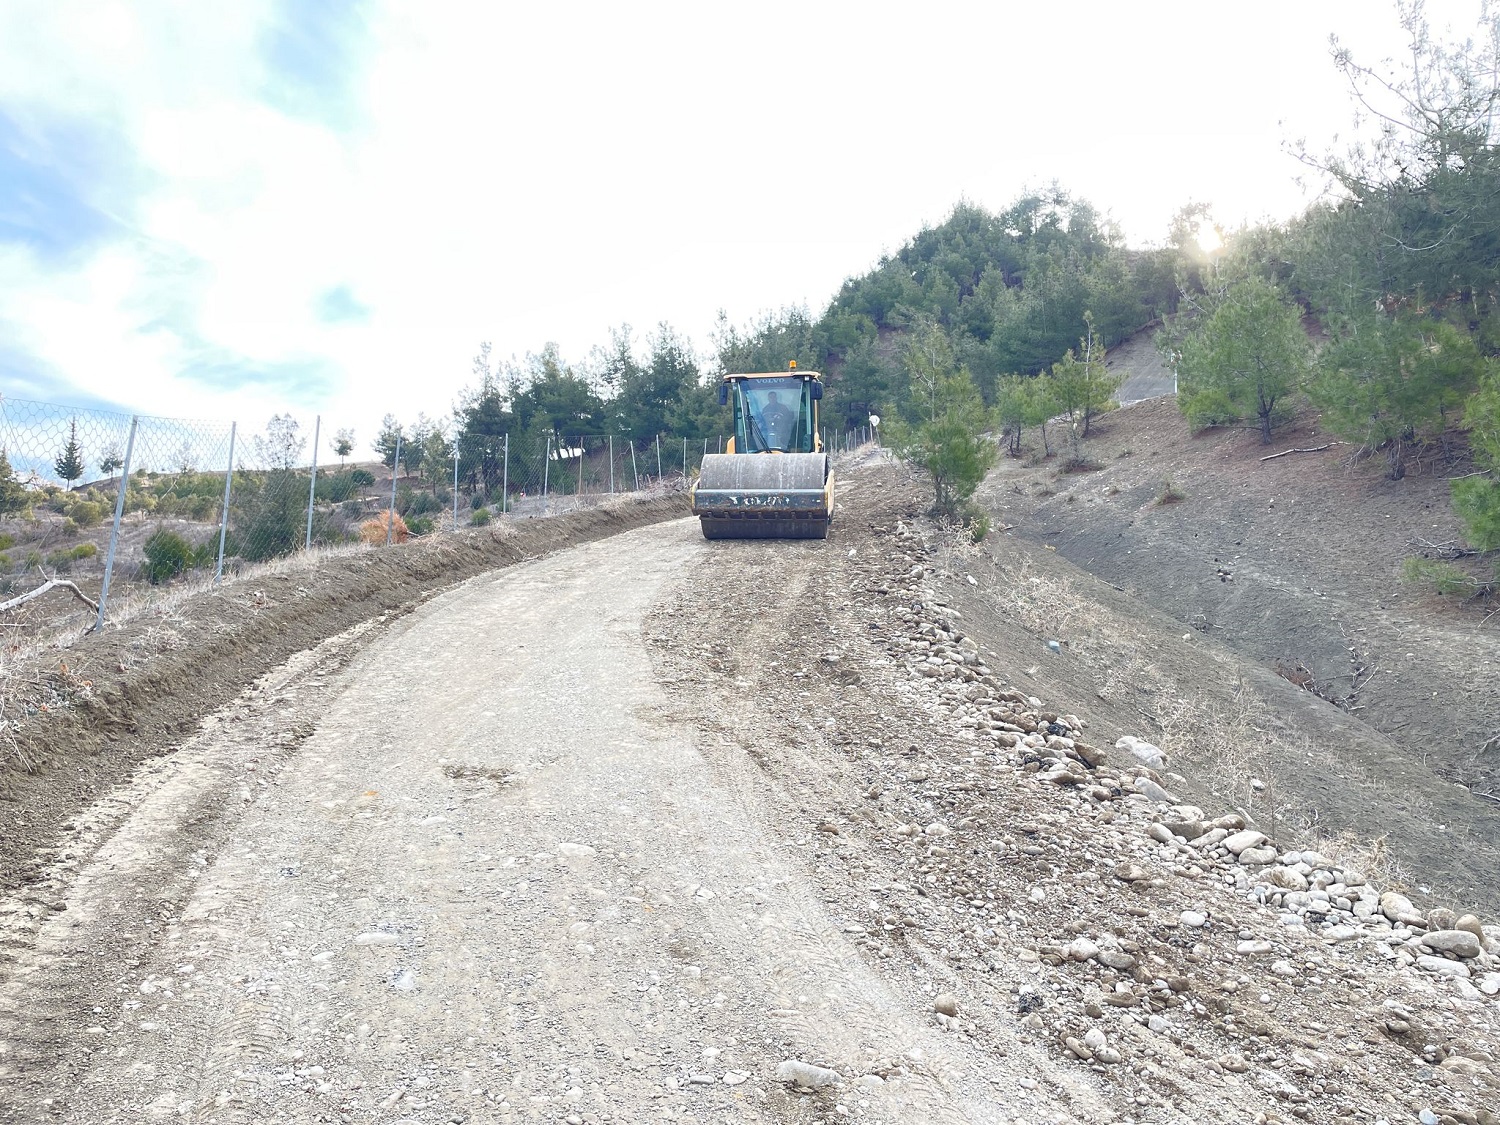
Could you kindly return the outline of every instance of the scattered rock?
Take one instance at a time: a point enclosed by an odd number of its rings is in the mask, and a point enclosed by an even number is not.
[[[1268,839],[1265,834],[1256,830],[1247,829],[1233,834],[1222,841],[1222,846],[1237,857],[1246,850],[1264,844]]]
[[[775,1079],[779,1082],[791,1083],[814,1089],[833,1085],[841,1081],[841,1077],[836,1071],[798,1060],[786,1060],[779,1064],[775,1073]]]

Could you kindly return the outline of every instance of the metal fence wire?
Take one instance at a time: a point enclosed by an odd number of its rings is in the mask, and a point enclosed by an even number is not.
[[[659,435],[641,442],[622,435],[557,435],[551,432],[454,436],[451,457],[426,457],[420,446],[387,450],[383,462],[330,458],[334,430],[315,418],[276,415],[262,432],[249,432],[232,422],[155,417],[0,398],[0,602],[7,602],[53,579],[70,582],[98,602],[97,627],[105,621],[111,584],[160,585],[193,574],[218,581],[225,573],[318,546],[362,541],[374,545],[488,523],[491,519],[557,514],[616,495],[684,485],[721,441]]]

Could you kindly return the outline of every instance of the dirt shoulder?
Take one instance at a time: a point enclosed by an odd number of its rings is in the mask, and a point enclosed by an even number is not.
[[[542,520],[510,521],[485,529],[415,541],[406,545],[323,558],[312,565],[289,563],[141,613],[123,625],[8,670],[13,692],[6,713],[25,716],[6,728],[0,751],[0,889],[18,886],[37,870],[38,859],[73,815],[129,777],[141,761],[173,750],[194,732],[202,719],[238,696],[250,684],[294,655],[367,620],[402,615],[437,592],[482,572],[684,514],[685,499],[676,495],[626,502]]]

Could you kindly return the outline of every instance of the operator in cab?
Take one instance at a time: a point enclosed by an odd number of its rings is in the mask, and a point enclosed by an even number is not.
[[[780,402],[776,391],[772,390],[767,393],[766,403],[761,413],[761,420],[765,438],[769,449],[786,450],[796,422],[796,413],[789,406]]]

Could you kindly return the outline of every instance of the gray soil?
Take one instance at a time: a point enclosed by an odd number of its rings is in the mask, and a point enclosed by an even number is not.
[[[1466,470],[1463,461],[1429,461],[1399,483],[1383,479],[1383,462],[1351,463],[1349,446],[1261,461],[1268,452],[1326,444],[1315,416],[1304,416],[1266,449],[1254,433],[1230,430],[1191,435],[1170,398],[1135,405],[1100,419],[1082,449],[1099,471],[1063,473],[1060,454],[1040,464],[1006,459],[982,488],[979,500],[1008,531],[990,550],[993,557],[1027,561],[1048,584],[1070,584],[1092,607],[1051,635],[1062,642],[1060,654],[1039,650],[1034,660],[1047,682],[1068,682],[1078,694],[1080,713],[1096,713],[1111,729],[1159,741],[1182,762],[1200,766],[1199,784],[1238,805],[1254,799],[1257,819],[1277,817],[1314,834],[1379,839],[1409,883],[1471,906],[1500,909],[1500,619],[1485,620],[1493,606],[1455,603],[1400,580],[1402,559],[1462,536],[1448,505],[1446,477]],[[1242,732],[1238,756],[1214,753],[1200,727],[1172,723],[1174,697]],[[1121,666],[1133,668],[1124,691],[1104,687]],[[1159,499],[1169,480],[1184,498],[1164,505]],[[1250,791],[1252,774],[1268,788]]]

